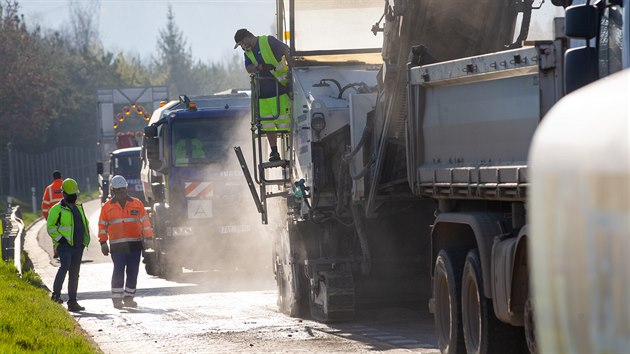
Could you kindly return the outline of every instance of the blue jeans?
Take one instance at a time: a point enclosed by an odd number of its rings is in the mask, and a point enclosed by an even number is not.
[[[114,268],[111,282],[112,298],[132,297],[135,296],[138,275],[141,256],[141,250],[134,250],[127,252],[112,252],[111,256],[114,264]],[[126,273],[126,282],[125,279],[125,271]]]
[[[69,273],[68,286],[68,293],[69,301],[76,301],[77,295],[78,281],[82,257],[84,249],[83,245],[74,246],[74,247],[66,243],[58,244],[57,250],[60,262],[60,266],[56,275],[53,286],[53,294],[60,295],[65,278],[67,273]]]

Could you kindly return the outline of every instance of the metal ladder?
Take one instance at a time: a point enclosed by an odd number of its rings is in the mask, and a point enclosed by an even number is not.
[[[267,199],[275,197],[286,197],[288,194],[287,184],[290,184],[290,171],[291,161],[284,156],[282,152],[287,152],[290,140],[290,130],[277,132],[280,139],[279,152],[283,158],[281,160],[272,162],[263,162],[263,146],[262,137],[267,134],[262,129],[262,123],[266,120],[274,120],[278,118],[280,113],[280,100],[276,99],[276,115],[266,118],[261,118],[259,108],[260,80],[274,80],[276,87],[276,97],[279,97],[279,84],[275,78],[261,77],[256,73],[251,76],[251,103],[252,125],[252,149],[253,165],[256,166],[253,178],[240,146],[234,147],[235,152],[258,211],[261,215],[263,224],[268,224]],[[282,177],[274,177],[268,175],[276,168],[282,168]],[[279,191],[268,190],[273,186],[277,186],[281,187]],[[254,183],[258,184],[258,190],[257,192]]]

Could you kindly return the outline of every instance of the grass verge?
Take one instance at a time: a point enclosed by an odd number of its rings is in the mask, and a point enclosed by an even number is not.
[[[0,261],[0,325],[0,353],[42,352],[57,353],[99,353],[98,348],[86,338],[85,334],[78,325],[63,307],[51,301],[46,290],[33,284],[28,281],[41,282],[36,274],[31,271],[20,280],[13,265]]]
[[[31,262],[26,253],[22,251],[22,278],[18,278],[17,271],[12,263],[6,263],[0,260],[0,353],[44,352],[49,353],[102,353],[95,344],[76,322],[64,307],[51,301],[47,290],[38,274],[34,272]],[[14,199],[14,205],[20,205],[22,219],[26,227],[40,217],[39,213],[32,213],[32,205]],[[98,190],[93,193],[81,195],[80,200],[84,202],[98,197]],[[0,199],[0,211],[5,211],[7,207],[6,201]]]

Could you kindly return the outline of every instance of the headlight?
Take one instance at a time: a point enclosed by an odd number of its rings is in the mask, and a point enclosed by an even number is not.
[[[317,133],[321,132],[326,126],[326,123],[325,118],[323,113],[315,113],[312,115],[311,122],[311,128]]]

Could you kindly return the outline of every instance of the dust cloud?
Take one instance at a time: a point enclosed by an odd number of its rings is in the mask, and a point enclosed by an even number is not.
[[[197,230],[202,230],[202,235],[195,235],[198,244],[195,249],[176,255],[176,262],[184,267],[184,272],[173,280],[180,282],[192,282],[212,291],[275,290],[275,282],[272,263],[272,246],[274,235],[283,225],[278,219],[270,219],[269,225],[263,225],[234,150],[234,146],[240,146],[242,150],[253,178],[255,169],[252,160],[252,147],[251,116],[231,117],[233,123],[228,126],[222,124],[221,129],[197,135],[211,136],[213,153],[208,164],[203,167],[204,175],[195,177],[200,181],[211,181],[213,188],[211,197],[212,203],[212,217],[205,219],[192,219],[187,221]],[[263,159],[267,157],[267,139],[262,139]],[[270,211],[270,215],[279,215],[274,211]],[[255,184],[256,192],[259,186]],[[281,205],[285,203],[273,203]]]

